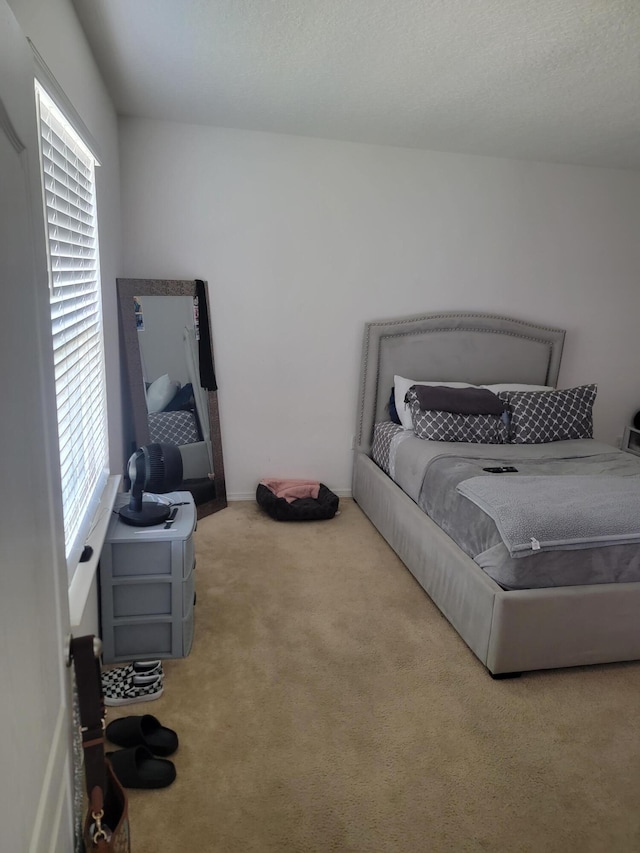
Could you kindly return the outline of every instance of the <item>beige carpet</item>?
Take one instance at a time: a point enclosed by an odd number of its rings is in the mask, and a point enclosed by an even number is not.
[[[189,659],[165,662],[165,695],[156,701],[109,711],[109,720],[124,714],[152,713],[177,730],[182,743],[174,758],[179,778],[167,790],[129,792],[133,853],[413,853],[449,851],[518,851],[580,853],[640,850],[640,664],[633,663],[530,674],[512,681],[493,681],[352,501],[341,500],[341,514],[331,521],[299,524],[273,522],[252,503],[237,503],[199,523],[197,534],[197,594],[195,643]]]

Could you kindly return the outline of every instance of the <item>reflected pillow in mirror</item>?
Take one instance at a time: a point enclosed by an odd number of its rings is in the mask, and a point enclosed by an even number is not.
[[[147,390],[146,395],[148,412],[151,413],[162,411],[165,407],[172,400],[179,388],[179,383],[172,381],[167,373],[152,382]]]
[[[163,411],[167,412],[172,411],[189,410],[193,410],[194,406],[194,399],[192,383],[187,383],[180,388],[170,402],[165,407]]]

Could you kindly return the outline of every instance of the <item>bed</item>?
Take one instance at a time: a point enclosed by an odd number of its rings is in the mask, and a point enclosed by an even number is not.
[[[627,580],[508,590],[491,576],[422,510],[415,494],[411,498],[372,458],[375,425],[389,420],[388,406],[395,375],[445,383],[462,381],[475,385],[516,382],[536,386],[557,386],[565,331],[493,315],[452,313],[415,316],[367,323],[364,336],[352,489],[353,497],[475,655],[494,677],[509,677],[526,671],[640,659],[640,582],[632,572]],[[607,445],[592,446],[616,465],[626,463],[622,452]],[[638,554],[640,544],[629,543],[624,547]],[[576,564],[576,552],[565,552]]]

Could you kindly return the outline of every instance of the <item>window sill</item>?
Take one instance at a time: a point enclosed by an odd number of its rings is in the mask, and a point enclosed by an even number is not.
[[[78,565],[69,586],[68,593],[69,599],[70,623],[73,628],[81,623],[95,576],[117,492],[121,479],[120,474],[109,477],[94,519],[89,537],[86,544],[94,550],[89,560]]]

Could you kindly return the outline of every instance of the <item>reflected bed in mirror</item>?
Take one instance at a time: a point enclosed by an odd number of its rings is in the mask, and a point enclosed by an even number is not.
[[[128,392],[124,413],[127,456],[139,447],[152,443],[170,444],[178,447],[182,456],[184,480],[180,488],[192,492],[200,518],[227,506],[216,383],[206,282],[187,280],[117,279],[117,286],[121,337]]]

